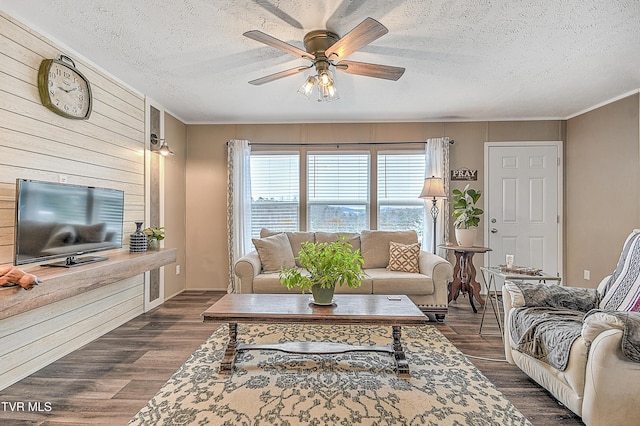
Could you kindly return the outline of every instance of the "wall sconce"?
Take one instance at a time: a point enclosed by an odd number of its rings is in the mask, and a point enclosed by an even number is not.
[[[156,134],[152,133],[150,136],[150,150],[159,154],[163,156],[174,155],[174,154],[170,149],[165,139],[158,138]]]

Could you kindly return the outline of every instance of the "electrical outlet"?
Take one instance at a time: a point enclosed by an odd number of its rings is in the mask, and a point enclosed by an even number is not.
[[[59,183],[66,183],[68,182],[68,178],[67,175],[62,175],[62,174],[58,176]]]
[[[590,270],[584,270],[584,279],[586,280],[590,280]]]
[[[181,271],[181,267],[180,265],[176,265],[175,270],[176,275],[180,275]]]

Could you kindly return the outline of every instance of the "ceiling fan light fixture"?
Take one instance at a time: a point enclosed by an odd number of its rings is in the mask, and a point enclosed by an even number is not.
[[[309,76],[303,84],[298,90],[298,92],[305,96],[305,97],[310,98],[317,80],[315,75],[311,75],[313,76]]]
[[[333,101],[339,99],[333,74],[329,71],[330,67],[346,73],[397,81],[403,74],[406,69],[399,67],[351,61],[344,61],[345,57],[367,45],[387,33],[388,29],[379,22],[372,18],[367,18],[341,38],[334,32],[327,30],[315,30],[306,34],[303,39],[305,51],[274,37],[257,30],[247,31],[242,35],[275,48],[299,58],[311,61],[312,65],[305,67],[298,67],[275,73],[249,82],[254,85],[259,85],[302,72],[314,66],[317,74],[308,78],[297,91],[310,99],[314,86],[318,85],[318,102]]]
[[[326,86],[333,85],[333,80],[329,71],[324,70],[319,73],[318,78],[318,84],[321,86]]]
[[[324,102],[322,101],[331,102],[339,99],[338,92],[333,79],[329,79],[329,80],[326,84],[322,84],[318,83],[318,102]]]

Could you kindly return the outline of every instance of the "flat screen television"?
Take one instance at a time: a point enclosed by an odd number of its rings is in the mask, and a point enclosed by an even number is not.
[[[108,259],[106,257],[92,256],[77,257],[83,254],[121,248],[123,235],[124,192],[120,190],[22,179],[17,179],[16,188],[16,203],[15,246],[14,264],[18,265],[67,257],[64,261],[50,263],[46,266],[57,266],[70,267]]]

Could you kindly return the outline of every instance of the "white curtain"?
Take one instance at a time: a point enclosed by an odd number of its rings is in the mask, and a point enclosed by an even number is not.
[[[449,154],[450,138],[447,137],[427,139],[425,146],[425,178],[433,176],[443,178],[445,193],[449,195]],[[439,209],[439,213],[437,217],[436,234],[436,246],[445,242],[449,241],[449,206],[448,199],[438,199],[436,204]],[[423,246],[431,247],[431,243],[425,244],[433,241],[433,220],[430,213],[429,214],[432,204],[432,200],[425,200],[425,214],[423,238]],[[436,254],[446,258],[446,250],[440,248],[436,248]]]
[[[231,140],[227,143],[228,149],[228,186],[227,209],[228,245],[229,259],[229,277],[228,292],[233,294],[237,291],[234,267],[235,261],[250,251],[252,246],[251,237],[251,190],[250,167],[250,143],[246,140]]]

